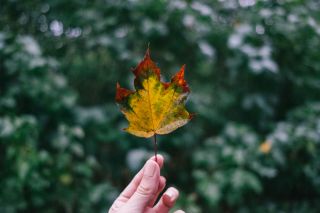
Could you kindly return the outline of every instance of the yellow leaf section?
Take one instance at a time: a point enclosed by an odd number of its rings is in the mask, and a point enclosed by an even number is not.
[[[142,88],[137,90],[136,92],[128,96],[128,104],[131,108],[122,110],[129,122],[129,127],[125,129],[128,132],[137,136],[149,138],[155,134],[167,134],[184,125],[190,120],[190,116],[184,107],[184,103],[186,95],[178,85],[172,84],[166,89],[164,85],[157,77],[154,73],[150,72],[147,78],[142,80]]]

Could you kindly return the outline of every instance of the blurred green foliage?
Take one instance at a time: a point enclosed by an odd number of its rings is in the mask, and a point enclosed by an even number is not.
[[[160,149],[167,159],[164,174],[168,180],[168,184],[177,186],[182,194],[176,206],[192,213],[203,212],[315,212],[319,209],[320,185],[320,2],[316,0],[241,0],[185,1],[181,0],[161,1],[62,0],[32,1],[3,0],[0,7],[0,212],[106,212],[113,200],[128,182],[146,158],[152,154],[152,145],[147,139],[137,138],[120,131],[127,124],[114,103],[115,85],[117,81],[130,88],[133,76],[129,70],[140,61],[149,42],[153,59],[158,62],[165,77],[171,76],[183,64],[187,64],[186,77],[192,92],[187,108],[197,114],[196,118],[186,126],[169,135],[160,137]]]

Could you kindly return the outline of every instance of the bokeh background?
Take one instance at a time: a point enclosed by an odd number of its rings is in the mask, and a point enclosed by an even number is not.
[[[166,80],[179,69],[182,64],[187,64],[186,77],[192,91],[186,108],[197,115],[188,125],[168,135],[159,137],[159,151],[167,158],[163,173],[168,178],[168,185],[175,185],[182,193],[176,207],[191,213],[206,212],[319,212],[320,198],[320,2],[316,0],[172,0],[148,1],[130,0],[125,1],[107,0],[1,0],[0,5],[0,213],[37,212],[105,212],[119,192],[123,189],[143,163],[153,153],[152,140],[134,137],[120,130],[128,124],[117,108],[114,100],[116,81],[131,89],[133,76],[130,71],[142,58],[149,42],[152,58],[158,63]]]

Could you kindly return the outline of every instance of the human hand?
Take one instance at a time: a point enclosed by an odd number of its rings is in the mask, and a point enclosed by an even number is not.
[[[139,171],[133,179],[114,202],[110,209],[109,208],[109,213],[168,213],[169,211],[174,205],[179,195],[179,191],[173,187],[168,188],[166,192],[161,197],[156,205],[154,204],[158,197],[165,187],[166,179],[162,176],[160,176],[160,168],[162,168],[164,160],[162,155],[157,155],[157,161],[155,161],[155,157],[150,158],[146,163],[143,168]],[[181,210],[179,210],[174,213],[185,213]]]

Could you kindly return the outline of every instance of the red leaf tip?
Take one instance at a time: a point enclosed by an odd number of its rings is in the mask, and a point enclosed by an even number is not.
[[[129,95],[133,93],[133,91],[123,88],[122,89],[120,85],[117,81],[116,90],[116,96],[115,98],[116,102],[120,102]]]
[[[144,59],[139,63],[137,67],[133,69],[133,72],[136,77],[149,70],[152,70],[158,77],[160,80],[160,70],[152,60],[150,54],[150,48],[148,47],[145,54]]]
[[[184,64],[172,79],[171,81],[172,83],[176,83],[178,86],[182,87],[184,92],[190,92],[189,88],[186,81],[185,82],[184,76],[185,66]]]

